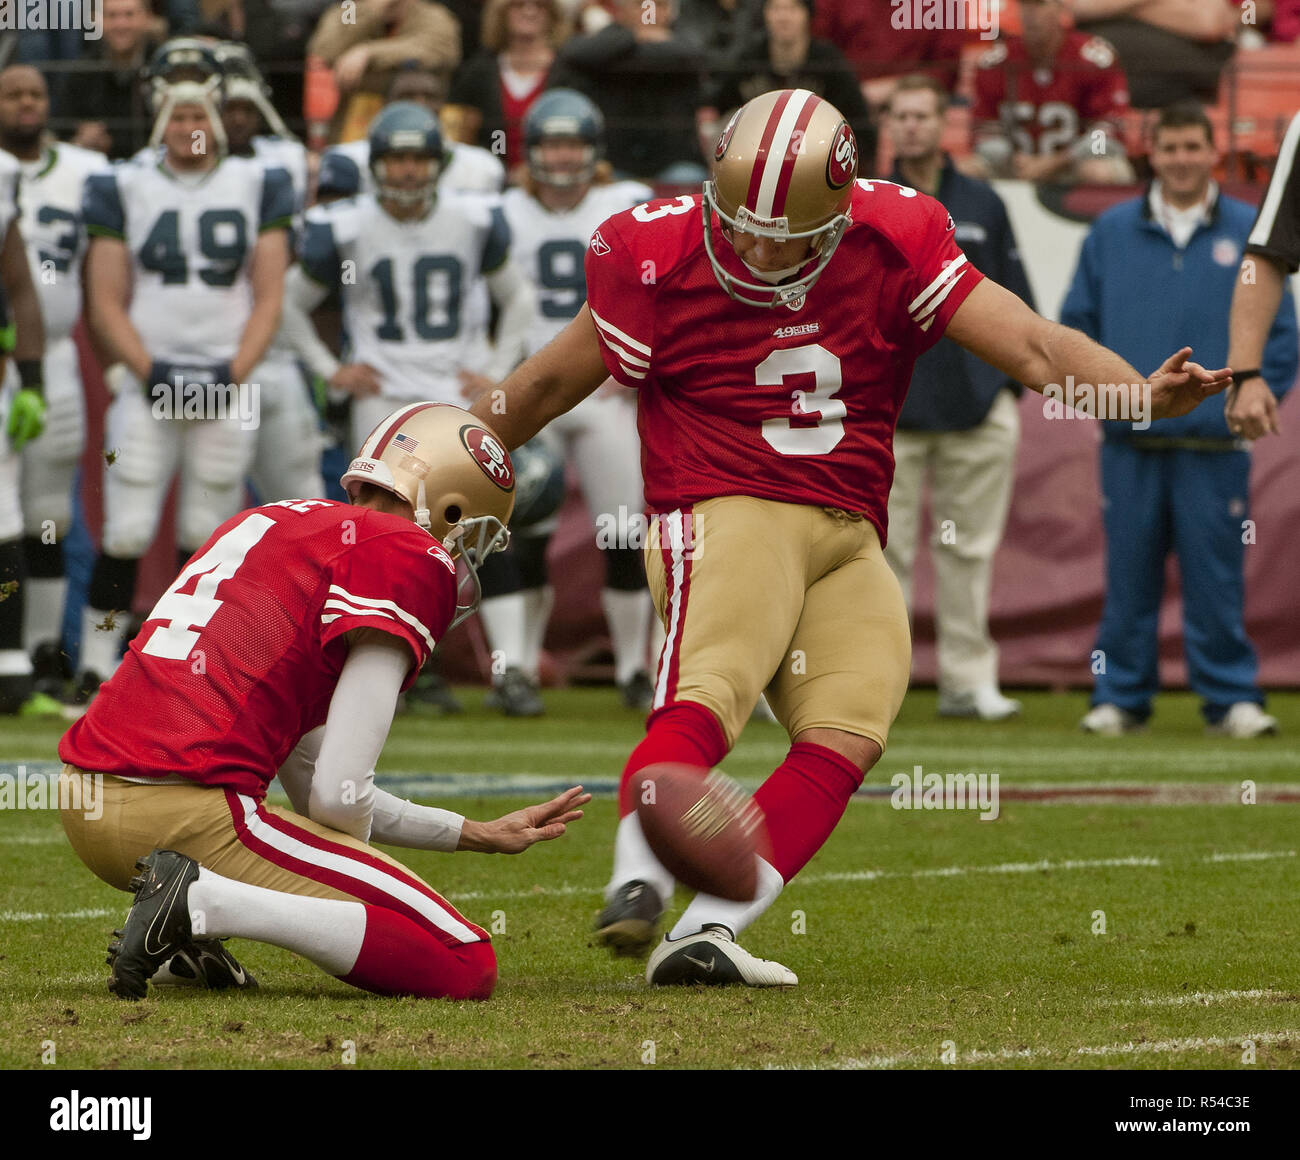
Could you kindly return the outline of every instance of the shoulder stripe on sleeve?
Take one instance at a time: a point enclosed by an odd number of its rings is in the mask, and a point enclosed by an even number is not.
[[[353,595],[338,585],[331,585],[329,591],[331,597],[326,600],[325,609],[334,608],[345,611],[363,614],[376,610],[391,612],[419,634],[428,648],[432,651],[435,646],[434,638],[422,622],[392,601]]]
[[[1300,176],[1295,170],[1297,150],[1300,145],[1300,113],[1296,113],[1289,125],[1256,223],[1246,243],[1253,246],[1267,246],[1275,226],[1278,210],[1287,186],[1293,181],[1300,180]]]
[[[913,320],[920,325],[922,330],[927,330],[933,321],[933,314],[939,305],[943,302],[964,273],[967,263],[966,256],[962,255],[950,264],[943,271],[909,306],[909,312]]]
[[[620,340],[634,351],[639,352],[642,356],[649,358],[652,352],[650,347],[634,339],[618,328],[603,319],[592,309],[591,314],[598,327],[608,335]]]

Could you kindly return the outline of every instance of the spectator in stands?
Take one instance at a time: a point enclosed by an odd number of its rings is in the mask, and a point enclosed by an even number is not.
[[[482,49],[456,72],[442,117],[452,136],[461,141],[487,148],[504,160],[508,173],[523,162],[522,121],[531,105],[546,88],[558,48],[570,31],[556,0],[486,0],[482,20]]]
[[[961,49],[977,32],[961,28],[899,27],[901,13],[911,11],[900,7],[899,0],[819,0],[812,30],[814,36],[830,41],[840,49],[864,86],[873,107],[886,101],[898,76],[918,72],[933,76],[951,93],[957,81]]]
[[[1000,694],[997,649],[987,627],[994,555],[1002,538],[1009,506],[1019,434],[1018,384],[945,338],[917,361],[894,437],[895,473],[889,500],[889,539],[884,555],[900,582],[910,609],[923,486],[930,480],[940,715],[1001,720],[1018,714],[1021,704]],[[956,239],[974,266],[1035,308],[1005,206],[989,184],[960,174],[940,146],[948,97],[942,83],[927,75],[913,75],[900,79],[882,118],[898,159],[890,180],[937,198],[953,215]]]
[[[71,139],[74,144],[106,153],[113,161],[131,156],[147,143],[153,121],[147,95],[140,81],[140,72],[154,46],[152,16],[146,0],[103,0],[103,37],[86,43],[85,68],[65,87],[59,108],[59,119],[78,122]]]
[[[752,49],[733,66],[716,70],[709,91],[709,104],[721,113],[736,108],[763,92],[789,88],[805,88],[830,101],[848,120],[858,140],[860,156],[870,159],[875,156],[875,132],[858,81],[837,47],[831,42],[813,38],[809,33],[815,6],[813,0],[765,0],[763,7],[764,31]]]
[[[697,184],[707,177],[695,126],[704,103],[703,84],[704,56],[673,34],[674,0],[660,0],[651,7],[644,6],[644,0],[610,0],[614,21],[596,34],[572,38],[563,45],[547,86],[578,89],[594,101],[604,115],[608,131],[608,156],[617,176],[674,184]]]
[[[440,0],[460,24],[460,60],[467,61],[477,55],[481,46],[481,34],[486,0]]]
[[[981,176],[1011,176],[1030,181],[1114,183],[1133,180],[1120,140],[1119,121],[1128,108],[1127,82],[1110,45],[1101,38],[1065,28],[1062,0],[1020,0],[1024,37],[1004,37],[978,59],[973,114],[976,152],[985,165]]]
[[[1244,628],[1244,557],[1249,535],[1249,447],[1227,420],[1224,401],[1211,396],[1186,416],[1143,422],[1106,421],[1100,466],[1107,559],[1105,604],[1092,664],[1095,680],[1091,711],[1082,720],[1083,730],[1112,736],[1143,727],[1158,687],[1157,625],[1169,552],[1177,555],[1183,599],[1184,644],[1190,684],[1203,700],[1203,713],[1210,730],[1243,739],[1277,731],[1277,722],[1262,711],[1256,655]],[[1150,160],[1156,178],[1144,196],[1121,203],[1100,216],[1085,239],[1061,320],[1104,343],[1138,367],[1155,367],[1170,343],[1195,344],[1195,357],[1209,367],[1229,364],[1229,304],[1255,213],[1248,205],[1220,194],[1211,176],[1217,157],[1210,123],[1198,101],[1164,109],[1156,123]],[[1281,397],[1298,373],[1295,305],[1289,294],[1274,299],[1248,377]]]
[[[1131,103],[1140,109],[1158,109],[1177,101],[1194,97],[1211,104],[1217,100],[1219,75],[1234,52],[1233,40],[1238,20],[1236,10],[1224,0],[1073,0],[1072,10],[1077,27],[1084,33],[1104,37],[1115,49],[1129,78]]]
[[[449,74],[459,62],[459,30],[456,20],[446,8],[429,0],[355,0],[354,19],[347,19],[342,5],[325,10],[306,50],[333,66],[341,97],[335,124],[339,141],[359,139],[384,102],[384,96],[396,72],[409,61]]]
[[[702,53],[711,61],[733,61],[739,58],[763,32],[762,14],[763,0],[679,0],[678,11],[673,27],[679,38]]]

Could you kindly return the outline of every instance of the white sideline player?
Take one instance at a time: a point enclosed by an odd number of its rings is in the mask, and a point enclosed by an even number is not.
[[[472,198],[438,189],[443,146],[435,117],[413,102],[386,106],[370,128],[370,167],[379,187],[378,195],[360,195],[309,209],[298,264],[290,273],[285,299],[283,331],[311,368],[335,389],[353,394],[352,428],[356,445],[384,416],[416,398],[459,404],[464,380],[499,382],[518,360],[535,311],[532,292],[509,258],[509,231],[496,199]],[[353,361],[342,366],[318,338],[308,315],[338,286]],[[484,323],[470,316],[469,297],[482,280],[500,311],[497,339],[487,362],[482,359]]]
[[[319,464],[324,442],[318,412],[294,350],[277,335],[250,378],[261,387],[261,406],[251,478],[262,502],[290,498],[322,497],[326,491]],[[252,158],[269,168],[281,168],[290,175],[294,194],[295,231],[300,230],[308,183],[307,149],[289,131],[270,102],[270,91],[246,46],[229,42],[216,45],[214,50],[223,71],[225,97],[222,108],[222,120],[231,156]]]
[[[603,161],[604,121],[596,105],[576,91],[555,88],[535,101],[523,123],[529,176],[524,187],[508,190],[502,204],[512,233],[514,259],[536,289],[540,308],[526,344],[529,357],[549,343],[578,313],[586,298],[584,255],[599,225],[615,214],[654,198],[653,190],[639,182],[610,180],[608,163]],[[544,434],[576,468],[589,511],[624,526],[644,509],[635,401],[629,392],[612,384],[553,421]],[[507,572],[509,561],[499,556],[485,565],[481,613],[492,647],[504,653],[506,667],[517,665],[534,683],[553,592],[546,583],[544,555],[554,520],[518,534],[511,546],[522,591],[494,583]],[[653,690],[645,670],[648,639],[653,617],[638,546],[621,540],[603,545],[607,575],[600,599],[610,631],[618,686],[628,707],[648,709]]]
[[[35,67],[17,64],[0,72],[0,146],[18,159],[21,171],[21,228],[46,330],[43,368],[46,408],[44,433],[24,446],[21,453],[21,493],[25,566],[23,644],[33,661],[37,692],[57,696],[67,675],[60,642],[67,585],[62,547],[72,516],[72,490],[85,438],[85,405],[79,358],[71,333],[82,311],[82,266],[87,240],[81,210],[86,179],[92,174],[109,172],[109,162],[103,154],[56,140],[46,133],[51,105],[45,80]]]
[[[220,115],[221,72],[208,44],[182,39],[162,45],[151,68],[157,114],[153,137],[163,143],[157,158],[138,158],[87,180],[84,217],[91,238],[86,270],[87,321],[115,363],[104,375],[114,397],[105,422],[104,528],[83,618],[80,694],[84,700],[116,669],[127,625],[121,610],[129,608],[138,562],[155,537],[165,496],[179,466],[177,544],[185,559],[206,540],[214,527],[241,509],[253,452],[258,396],[250,377],[278,325],[294,199],[288,173],[245,158],[227,157]]]

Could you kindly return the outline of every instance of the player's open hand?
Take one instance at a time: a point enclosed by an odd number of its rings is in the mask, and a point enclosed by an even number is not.
[[[377,371],[366,362],[342,365],[329,380],[329,386],[355,396],[367,396],[379,394],[383,387]]]
[[[457,850],[472,850],[477,852],[518,854],[536,843],[560,838],[565,832],[568,824],[583,817],[583,811],[578,808],[591,800],[592,796],[577,785],[547,802],[510,813],[490,822],[465,821]]]
[[[1225,399],[1225,416],[1228,428],[1231,433],[1247,440],[1255,440],[1266,434],[1280,434],[1277,401],[1264,379],[1257,376],[1246,380],[1238,387],[1230,388]]]
[[[1211,371],[1189,360],[1193,348],[1185,347],[1169,357],[1149,378],[1151,393],[1151,419],[1174,417],[1188,413],[1207,397],[1225,389],[1231,382],[1231,370],[1227,367]]]

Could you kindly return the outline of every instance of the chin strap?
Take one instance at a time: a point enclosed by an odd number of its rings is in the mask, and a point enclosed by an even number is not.
[[[431,531],[431,523],[430,514],[427,503],[425,480],[421,479],[418,486],[416,508],[414,513],[416,525],[427,531]]]

